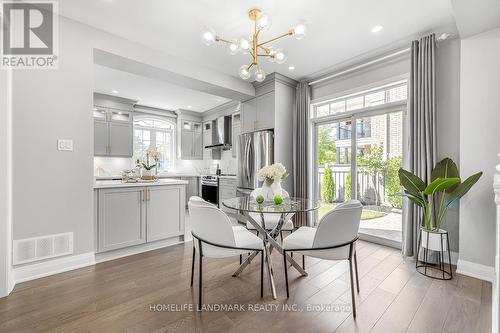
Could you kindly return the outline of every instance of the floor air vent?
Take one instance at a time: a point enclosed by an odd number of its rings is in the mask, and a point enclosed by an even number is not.
[[[40,260],[72,254],[73,252],[73,233],[63,233],[51,235],[17,240],[13,240],[13,264],[15,265],[27,263]]]

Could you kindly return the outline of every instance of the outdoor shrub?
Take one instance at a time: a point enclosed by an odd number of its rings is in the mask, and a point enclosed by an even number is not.
[[[334,201],[335,197],[335,187],[332,168],[328,165],[325,170],[324,172],[322,188],[322,198],[324,202],[331,203]]]

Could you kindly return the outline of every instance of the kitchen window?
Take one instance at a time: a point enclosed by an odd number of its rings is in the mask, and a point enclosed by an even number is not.
[[[149,147],[155,147],[159,151],[161,156],[158,164],[158,170],[167,170],[173,167],[175,154],[174,153],[175,123],[172,121],[149,116],[147,117],[140,116],[134,118],[134,162],[138,159],[142,161]]]

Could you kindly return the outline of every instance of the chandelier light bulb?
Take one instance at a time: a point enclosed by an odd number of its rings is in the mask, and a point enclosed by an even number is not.
[[[305,37],[307,31],[307,27],[305,23],[303,21],[293,28],[293,36],[297,39],[299,40]]]
[[[239,70],[239,75],[242,79],[246,80],[250,78],[251,74],[251,73],[248,67],[250,67],[247,65],[242,65]]]
[[[260,66],[256,68],[254,75],[257,82],[263,82],[265,80],[266,76],[266,75],[263,69]]]
[[[260,29],[269,29],[269,26],[270,28],[272,22],[270,18],[267,14],[262,14],[260,18],[258,19],[257,23],[257,27]]]
[[[238,53],[239,49],[239,48],[238,44],[234,43],[230,43],[228,47],[228,50],[231,55],[236,55]]]
[[[210,28],[209,28],[205,30],[202,35],[202,40],[205,45],[209,46],[215,43],[217,38],[216,37],[214,30]]]
[[[211,45],[217,42],[226,45],[228,54],[234,55],[241,53],[247,55],[247,65],[242,65],[239,69],[238,73],[241,78],[245,80],[252,78],[259,82],[266,80],[266,73],[260,66],[262,59],[266,58],[273,63],[283,64],[287,61],[288,55],[280,48],[273,48],[270,44],[276,41],[293,36],[297,39],[301,39],[305,36],[308,29],[304,21],[299,22],[295,27],[290,28],[283,33],[267,40],[261,38],[261,31],[269,29],[272,22],[270,16],[264,13],[258,8],[253,8],[248,13],[248,17],[252,23],[251,35],[247,36],[243,33],[239,39],[229,39],[215,34],[214,30],[210,28],[205,29],[202,34],[202,40],[205,45]],[[294,70],[294,66],[288,66],[289,71]]]
[[[279,64],[283,64],[287,60],[287,56],[283,50],[282,49],[278,49],[275,54],[274,57],[275,61]]]
[[[249,40],[245,37],[241,37],[239,40],[239,47],[242,52],[246,54],[247,53],[248,53],[251,47],[251,44]]]

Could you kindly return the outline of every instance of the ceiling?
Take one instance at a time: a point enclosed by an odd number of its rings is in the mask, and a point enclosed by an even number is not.
[[[230,101],[229,99],[185,88],[158,80],[151,79],[146,77],[125,72],[98,65],[94,65],[94,91],[100,93],[136,100],[142,105],[170,110],[176,110],[181,109],[202,112],[210,109]]]
[[[218,35],[228,38],[234,38],[250,35],[252,25],[247,16],[248,9],[258,7],[271,16],[272,27],[262,35],[266,39],[285,32],[300,21],[305,20],[308,25],[308,35],[301,41],[289,38],[276,42],[275,46],[284,48],[289,56],[286,64],[280,65],[263,61],[263,67],[267,73],[275,71],[296,79],[313,76],[346,61],[384,49],[406,45],[410,39],[430,31],[457,33],[450,0],[340,0],[332,1],[320,0],[298,1],[276,0],[240,0],[184,0],[180,1],[136,0],[66,0],[58,2],[60,13],[65,16],[189,61],[236,77],[240,66],[249,62],[249,56],[240,54],[231,57],[223,45],[205,46],[201,41],[201,33],[205,27],[212,27]],[[378,33],[371,33],[372,27],[381,24],[384,28]],[[294,71],[287,70],[290,65],[296,66]]]

